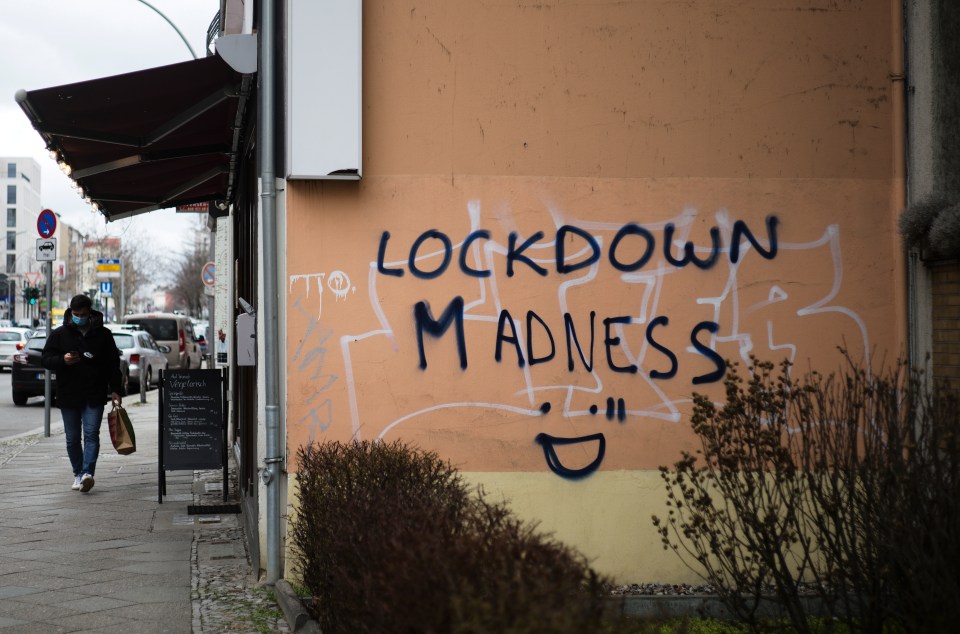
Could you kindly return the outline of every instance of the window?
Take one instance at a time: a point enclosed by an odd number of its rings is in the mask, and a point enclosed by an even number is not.
[[[8,178],[15,178],[17,174],[17,168],[16,163],[8,163],[7,168],[7,174]]]
[[[129,323],[137,324],[144,330],[148,332],[153,336],[155,340],[161,340],[178,341],[178,330],[176,321],[172,319],[134,319],[126,321]]]
[[[7,254],[6,261],[6,274],[15,274],[16,254]]]
[[[16,232],[8,231],[7,234],[7,251],[16,251]]]
[[[16,204],[17,200],[16,189],[16,185],[7,185],[7,204]]]
[[[7,220],[6,227],[16,227],[16,208],[7,208]]]

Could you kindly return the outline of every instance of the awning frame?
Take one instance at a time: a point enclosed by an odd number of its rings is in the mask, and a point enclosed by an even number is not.
[[[256,74],[238,72],[225,60],[215,55],[207,58],[68,85],[17,93],[18,103],[64,171],[78,184],[82,196],[98,209],[108,221],[183,204],[209,201],[222,209],[234,199],[241,145],[254,128],[246,117]]]

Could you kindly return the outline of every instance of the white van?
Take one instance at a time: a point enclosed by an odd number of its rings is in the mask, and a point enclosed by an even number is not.
[[[169,313],[141,313],[124,315],[123,324],[135,324],[141,329],[150,333],[157,344],[170,347],[167,356],[169,369],[181,369],[201,368],[202,354],[196,337],[191,319],[184,315]]]

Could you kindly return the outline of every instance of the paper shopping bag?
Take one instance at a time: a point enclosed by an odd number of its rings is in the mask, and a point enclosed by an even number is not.
[[[114,401],[112,410],[108,414],[108,423],[112,444],[119,454],[126,455],[136,452],[136,441],[133,427],[129,417],[125,409]]]

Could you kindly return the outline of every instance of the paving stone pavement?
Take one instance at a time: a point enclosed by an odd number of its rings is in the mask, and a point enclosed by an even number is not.
[[[107,634],[290,632],[271,589],[257,582],[251,571],[240,514],[189,515],[187,505],[222,505],[222,471],[167,471],[167,493],[158,504],[158,470],[157,391],[152,391],[143,405],[136,394],[124,400],[137,435],[137,453],[122,457],[113,451],[104,415],[95,485],[87,494],[71,490],[72,477],[58,410],[51,411],[51,437],[36,433],[0,440],[0,634],[77,632]],[[232,468],[228,503],[238,502]]]

